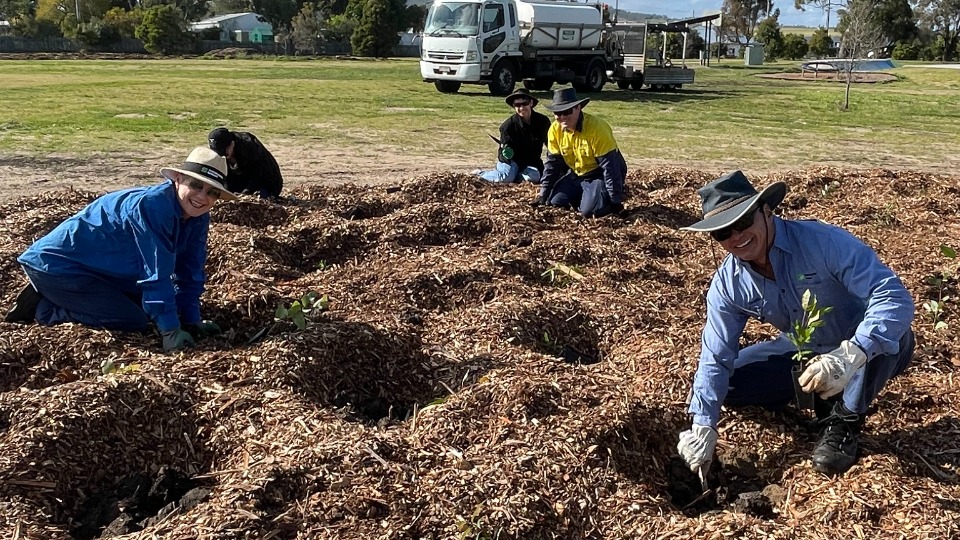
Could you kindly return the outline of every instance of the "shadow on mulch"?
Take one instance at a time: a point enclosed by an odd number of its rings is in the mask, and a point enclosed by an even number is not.
[[[956,446],[956,434],[960,432],[960,419],[954,416],[942,417],[931,424],[910,428],[877,433],[874,437],[878,451],[896,456],[906,475],[929,478],[940,484],[949,485],[960,485],[960,478],[954,471],[960,470],[960,454],[949,450]]]
[[[195,414],[195,403],[185,388],[126,382],[107,383],[80,381],[70,394],[69,403],[60,403],[54,394],[36,396],[8,419],[22,433],[32,434],[20,440],[16,466],[10,469],[21,471],[24,477],[49,482],[51,489],[40,491],[30,486],[3,486],[0,499],[21,492],[39,511],[50,512],[52,522],[64,524],[77,539],[95,538],[126,511],[129,516],[116,524],[114,534],[123,534],[153,524],[144,522],[171,503],[180,504],[184,494],[198,486],[188,477],[208,472],[213,457],[206,447],[206,430],[201,428],[201,421]],[[62,409],[82,411],[82,414],[59,415]],[[145,477],[150,470],[159,471],[156,476]],[[197,503],[206,496],[195,492]],[[56,423],[45,420],[56,416]]]
[[[599,346],[600,338],[595,320],[576,301],[534,304],[520,310],[509,320],[504,322],[501,338],[510,343],[541,353],[556,357],[572,358],[574,353],[582,357],[596,360],[603,357]],[[564,356],[565,348],[569,351]]]
[[[494,361],[489,357],[478,356],[456,364],[427,354],[421,337],[408,329],[385,330],[365,323],[342,321],[323,321],[302,331],[276,335],[275,339],[284,344],[284,355],[274,360],[274,369],[285,385],[319,405],[336,407],[346,420],[364,423],[407,419],[416,407],[421,407],[449,395],[451,390],[439,382],[463,379],[466,374],[474,380],[493,367]]]
[[[138,473],[121,478],[115,487],[93,493],[82,502],[71,535],[75,540],[91,540],[95,538],[109,538],[141,531],[200,504],[209,497],[211,490],[201,486],[201,482],[190,478],[180,471],[163,466],[153,475]]]

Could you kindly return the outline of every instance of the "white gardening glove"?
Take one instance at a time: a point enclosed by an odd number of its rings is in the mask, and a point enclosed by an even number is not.
[[[683,431],[680,435],[680,439],[677,448],[679,453],[693,472],[697,473],[701,467],[708,468],[713,457],[718,438],[718,432],[709,426],[693,424],[690,430]]]
[[[866,363],[866,355],[857,345],[845,339],[836,350],[816,356],[800,376],[798,380],[804,392],[817,392],[823,398],[828,398],[842,392],[856,371]]]

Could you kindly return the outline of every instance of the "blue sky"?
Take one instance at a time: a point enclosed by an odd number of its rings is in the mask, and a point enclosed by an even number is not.
[[[676,19],[702,15],[712,11],[717,12],[723,4],[723,0],[619,0],[619,8],[627,11],[660,14]],[[803,12],[793,8],[793,0],[773,0],[773,5],[781,11],[780,24],[788,26],[807,26],[814,27],[826,24],[826,14],[819,9],[812,7]],[[612,6],[617,6],[617,0],[603,0]],[[836,13],[832,13],[831,18],[831,27],[835,24]]]

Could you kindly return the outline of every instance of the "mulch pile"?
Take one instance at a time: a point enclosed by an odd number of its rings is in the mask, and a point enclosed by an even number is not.
[[[902,277],[917,301],[915,362],[879,398],[863,439],[863,458],[848,474],[832,480],[811,470],[809,457],[817,438],[804,427],[804,413],[744,409],[725,412],[708,498],[676,459],[677,434],[688,425],[684,404],[699,351],[705,288],[721,253],[706,237],[676,231],[700,216],[696,190],[713,174],[673,168],[631,172],[627,218],[580,219],[573,211],[528,206],[535,193],[530,186],[496,186],[459,174],[419,177],[396,187],[303,187],[280,202],[243,199],[214,208],[203,311],[227,331],[182,354],[164,355],[158,338],[65,325],[51,328],[0,323],[0,527],[6,538],[102,538],[140,530],[148,538],[494,539],[585,538],[951,538],[960,533],[960,449],[957,260],[941,255],[940,244],[960,244],[957,178],[908,172],[814,169],[754,179],[758,186],[782,179],[791,187],[781,211],[788,218],[818,218],[844,226],[868,242]],[[93,193],[62,190],[0,206],[0,300],[7,306],[26,281],[14,259],[28,244],[93,198]],[[305,330],[274,314],[311,291],[328,296],[328,309],[309,312]],[[946,296],[940,331],[923,303]],[[751,323],[748,340],[771,337],[771,328]],[[940,289],[928,280],[948,273]]]

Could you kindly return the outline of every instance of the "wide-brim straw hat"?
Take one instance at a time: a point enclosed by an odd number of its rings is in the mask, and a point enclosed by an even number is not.
[[[781,204],[787,192],[787,185],[783,182],[775,182],[759,192],[752,186],[744,174],[739,170],[727,174],[709,183],[698,190],[702,203],[703,219],[689,226],[679,229],[684,231],[709,232],[725,228],[756,208],[761,201],[773,209]]]
[[[199,146],[194,148],[180,167],[167,167],[160,170],[161,175],[172,180],[172,173],[177,172],[194,178],[214,188],[221,190],[221,200],[235,200],[239,198],[225,187],[225,182],[228,169],[226,159],[209,148]]]

